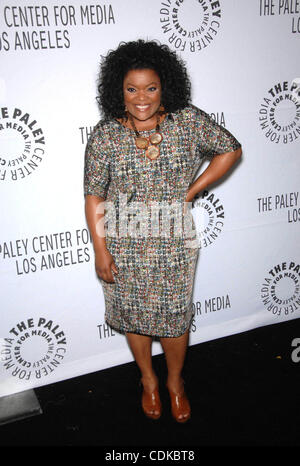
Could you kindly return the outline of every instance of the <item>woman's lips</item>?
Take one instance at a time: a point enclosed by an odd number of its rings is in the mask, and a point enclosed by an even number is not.
[[[135,106],[137,109],[138,110],[143,112],[144,111],[148,110],[150,108],[150,104],[145,104],[147,105],[135,105]]]

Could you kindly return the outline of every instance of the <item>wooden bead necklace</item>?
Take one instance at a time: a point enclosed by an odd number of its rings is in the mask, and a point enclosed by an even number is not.
[[[137,148],[145,150],[145,155],[151,160],[157,159],[160,154],[160,150],[158,146],[162,141],[163,137],[159,131],[160,127],[159,124],[160,114],[161,113],[157,112],[157,119],[156,132],[148,137],[150,138],[141,137],[136,127],[133,119],[131,114],[129,112],[128,114],[130,122],[134,130],[137,137],[135,143]]]

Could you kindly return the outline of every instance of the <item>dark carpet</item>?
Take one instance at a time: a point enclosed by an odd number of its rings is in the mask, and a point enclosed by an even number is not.
[[[166,369],[164,355],[154,356],[153,363],[160,381],[163,415],[156,422],[145,417],[140,406],[141,392],[139,385],[139,371],[135,363],[130,363],[36,389],[35,392],[40,402],[43,414],[0,426],[0,445],[8,446],[96,446],[117,448],[147,446],[162,448],[166,446],[182,450],[186,447],[223,446],[299,446],[300,396],[300,320],[296,319],[189,347],[183,375],[186,382],[185,387],[192,406],[192,418],[185,424],[179,424],[171,417],[168,393],[165,387]],[[299,350],[291,345],[295,338],[299,338]]]

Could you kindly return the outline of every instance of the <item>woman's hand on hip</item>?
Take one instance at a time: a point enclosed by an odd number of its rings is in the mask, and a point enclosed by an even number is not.
[[[194,198],[195,194],[189,187],[189,190],[187,191],[184,203],[184,214],[186,214],[188,209],[188,207]]]

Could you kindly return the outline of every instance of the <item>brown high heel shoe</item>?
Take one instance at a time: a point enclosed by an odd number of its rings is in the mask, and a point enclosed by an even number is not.
[[[184,390],[184,388],[182,394],[176,393],[175,393],[169,389],[168,385],[166,385],[169,392],[171,404],[171,408],[172,414],[175,420],[180,423],[184,423],[185,422],[191,418],[191,409],[189,401]]]
[[[144,412],[145,415],[150,418],[155,420],[160,418],[162,409],[160,397],[158,389],[158,387],[157,387],[151,392],[146,392],[143,387],[142,400],[142,408]],[[140,382],[140,386],[143,386],[142,381],[141,379]],[[157,415],[155,412],[156,410],[158,413]]]

